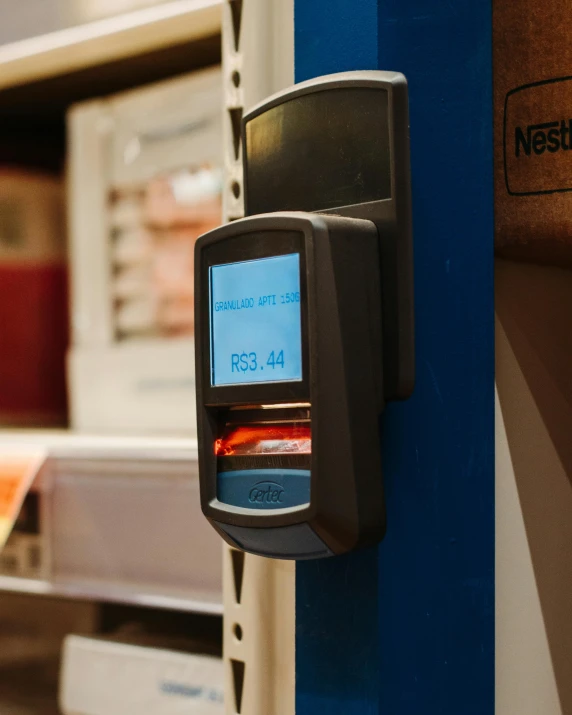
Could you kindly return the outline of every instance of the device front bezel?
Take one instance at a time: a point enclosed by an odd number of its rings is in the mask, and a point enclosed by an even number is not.
[[[197,314],[196,337],[202,344],[210,333],[208,281],[210,266],[244,259],[247,248],[247,258],[268,257],[299,251],[301,272],[303,351],[303,379],[299,382],[282,382],[241,385],[228,387],[210,385],[210,357],[197,353],[197,361],[201,360],[201,368],[198,372],[197,397],[199,405],[200,420],[211,421],[211,427],[199,424],[199,439],[206,440],[198,453],[201,469],[206,478],[201,480],[201,500],[203,513],[217,523],[250,527],[253,514],[261,528],[296,524],[311,521],[315,516],[317,506],[314,479],[311,484],[309,503],[286,509],[272,510],[254,510],[231,506],[220,502],[217,497],[217,468],[212,441],[215,437],[213,421],[218,411],[226,406],[303,403],[310,406],[315,367],[312,346],[317,328],[317,320],[310,321],[309,316],[315,309],[316,302],[311,277],[314,271],[314,242],[318,235],[328,232],[326,221],[320,215],[292,212],[282,212],[242,219],[222,227],[204,236],[197,242],[196,265]],[[226,252],[234,238],[247,236],[251,239],[242,249],[237,248],[235,252]],[[291,240],[281,242],[278,234],[297,234],[298,248]],[[272,248],[268,244],[268,232],[272,232]],[[219,245],[224,247],[211,253],[211,249]],[[256,246],[256,236],[263,245]]]

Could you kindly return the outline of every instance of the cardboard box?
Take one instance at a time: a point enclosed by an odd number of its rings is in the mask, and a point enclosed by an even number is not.
[[[501,411],[497,412],[497,624],[497,712],[517,712],[521,715],[561,715],[572,712],[571,662],[572,628],[569,617],[572,525],[572,441],[572,339],[569,325],[572,308],[572,157],[572,33],[566,21],[571,7],[566,0],[494,0],[494,144],[496,255],[508,260],[495,261],[495,306],[498,319],[496,338],[496,375]]]
[[[570,30],[566,21],[570,8],[566,0],[547,0],[541,4],[534,0],[498,0],[494,3],[493,24],[494,93],[494,146],[496,242],[496,253],[506,258],[572,267],[572,72],[572,46]]]
[[[67,272],[65,257],[65,236],[63,183],[59,178],[37,172],[0,168],[0,424],[11,426],[60,426],[66,423],[65,355],[68,345]]]
[[[221,658],[126,644],[76,636],[67,636],[64,646],[60,686],[60,707],[64,715],[125,715],[131,713],[143,715],[225,715],[223,698],[224,668]]]

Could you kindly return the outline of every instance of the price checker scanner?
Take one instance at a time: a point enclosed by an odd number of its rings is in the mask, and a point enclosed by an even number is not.
[[[380,415],[387,400],[405,398],[412,392],[414,376],[413,317],[407,86],[402,74],[386,72],[348,72],[306,82],[275,95],[253,109],[243,120],[245,199],[247,217],[205,234],[196,243],[195,264],[197,407],[202,511],[229,544],[253,553],[276,558],[307,559],[336,555],[380,541],[386,529],[381,459]]]

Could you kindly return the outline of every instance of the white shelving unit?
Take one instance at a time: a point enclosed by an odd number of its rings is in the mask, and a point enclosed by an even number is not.
[[[0,600],[6,611],[0,619],[18,618],[22,613],[12,614],[13,605],[27,614],[36,613],[49,630],[51,623],[50,603],[56,611],[79,608],[93,611],[93,624],[85,632],[97,633],[99,612],[129,613],[129,618],[163,618],[169,623],[219,624],[223,610],[221,542],[200,511],[196,442],[191,439],[81,435],[68,432],[0,430],[0,464],[3,451],[41,450],[46,458],[32,487],[38,506],[38,533],[25,534],[19,547],[13,547],[19,536],[15,532],[3,553],[12,548],[16,566],[14,573],[0,572]],[[63,159],[65,113],[70,105],[183,74],[219,62],[223,0],[172,0],[144,9],[0,46],[0,131],[20,125],[34,137],[42,133],[45,121]],[[56,685],[59,654],[55,652],[46,693],[31,676],[29,704],[5,691],[4,683],[12,680],[10,669],[3,663],[0,703],[1,714],[57,713]],[[16,559],[32,542],[39,546],[40,561],[19,574]],[[54,637],[59,649],[63,632],[84,632],[85,619],[76,619]],[[99,608],[102,603],[136,606],[142,608]],[[41,637],[33,637],[33,651],[41,646]],[[8,665],[15,653],[3,648]],[[29,661],[36,667],[36,655]]]
[[[3,449],[45,449],[46,461],[33,488],[39,493],[41,562],[34,577],[0,574],[0,591],[17,592],[126,603],[209,614],[222,614],[220,541],[201,515],[199,502],[196,443],[191,439],[81,436],[68,432],[1,430],[0,435],[0,461]],[[89,95],[90,89],[82,79],[100,68],[103,79],[96,87],[100,95],[109,79],[111,91],[117,91],[113,67],[122,62],[132,63],[124,81],[138,85],[157,79],[152,53],[175,57],[174,62],[165,61],[163,74],[183,72],[201,65],[204,54],[185,61],[185,46],[189,46],[189,58],[202,41],[214,40],[221,30],[222,0],[174,0],[144,9],[0,46],[0,111],[34,112],[35,102],[51,111],[50,88],[57,87],[57,111],[65,112],[66,106]],[[206,61],[213,62],[211,49]]]
[[[220,539],[203,518],[200,507],[196,441],[179,438],[166,439],[81,436],[68,433],[38,431],[0,433],[0,461],[3,450],[43,450],[47,456],[32,488],[39,496],[40,577],[29,578],[0,574],[0,590],[114,602],[211,614],[222,614]]]

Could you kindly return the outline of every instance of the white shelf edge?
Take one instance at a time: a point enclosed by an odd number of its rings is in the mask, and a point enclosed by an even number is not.
[[[96,435],[78,434],[70,431],[32,430],[20,430],[0,429],[0,462],[3,449],[8,450],[45,449],[48,457],[55,459],[70,459],[93,460],[101,459],[173,461],[197,461],[197,440],[192,438],[173,437]]]
[[[126,587],[109,584],[75,583],[56,583],[45,580],[33,579],[0,575],[0,592],[24,593],[28,594],[127,604],[146,607],[197,613],[208,615],[223,615],[223,603],[214,599],[203,600],[153,593],[147,593]]]
[[[222,0],[173,0],[172,2],[109,18],[0,46],[0,90],[60,75],[154,50],[216,34],[221,29],[221,10]]]

